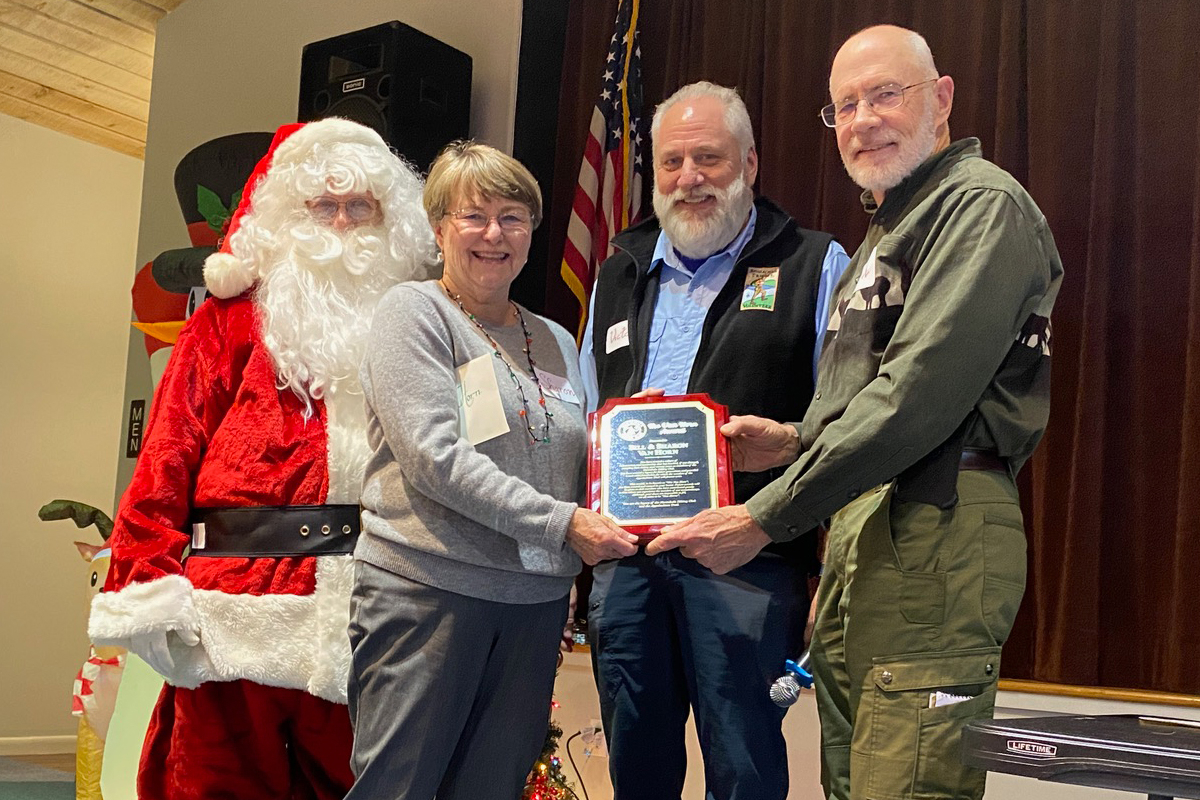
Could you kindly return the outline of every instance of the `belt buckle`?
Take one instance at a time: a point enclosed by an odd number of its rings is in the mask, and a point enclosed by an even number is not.
[[[206,545],[206,525],[202,522],[192,524],[192,536],[191,549],[195,551],[204,549]]]

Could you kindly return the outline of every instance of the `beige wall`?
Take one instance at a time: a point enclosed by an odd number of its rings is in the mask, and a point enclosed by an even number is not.
[[[0,175],[4,175],[0,201],[0,370],[5,388],[0,396],[0,517],[4,522],[4,553],[0,562],[0,749],[9,738],[72,735],[76,722],[70,715],[71,682],[87,654],[85,566],[71,542],[77,537],[99,543],[95,529],[79,533],[70,522],[43,523],[35,515],[41,504],[57,497],[86,501],[110,512],[129,325],[129,290],[135,251],[142,162],[8,116],[0,115]]]

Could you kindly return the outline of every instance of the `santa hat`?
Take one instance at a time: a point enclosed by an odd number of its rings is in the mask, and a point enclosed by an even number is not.
[[[292,123],[279,128],[266,154],[258,163],[248,179],[239,204],[230,221],[228,230],[218,252],[212,254],[205,260],[204,269],[205,284],[210,294],[223,299],[237,296],[253,286],[258,277],[256,265],[241,261],[230,249],[231,239],[252,207],[253,195],[262,179],[271,171],[300,165],[308,158],[316,145],[338,142],[356,143],[387,150],[388,146],[377,131],[346,119],[332,117],[307,123]]]

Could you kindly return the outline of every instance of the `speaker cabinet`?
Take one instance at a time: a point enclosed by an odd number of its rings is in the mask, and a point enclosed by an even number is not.
[[[298,121],[304,122],[334,116],[347,118],[375,129],[396,151],[425,172],[441,148],[451,140],[469,137],[472,61],[468,55],[408,25],[394,21],[309,44],[303,48]]]

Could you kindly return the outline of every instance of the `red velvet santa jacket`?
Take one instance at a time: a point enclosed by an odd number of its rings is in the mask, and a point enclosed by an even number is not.
[[[210,680],[247,679],[268,685],[302,689],[327,699],[345,703],[349,655],[347,631],[351,556],[262,558],[222,557],[182,558],[191,540],[189,518],[192,508],[320,504],[326,502],[330,487],[327,403],[314,401],[314,411],[306,420],[303,403],[289,390],[277,390],[273,359],[261,340],[258,308],[245,296],[228,300],[210,299],[203,304],[182,331],[153,402],[143,447],[131,482],[121,502],[111,540],[113,556],[104,590],[93,602],[88,632],[94,642],[127,646],[131,636],[152,631],[198,630],[201,644],[190,648],[173,635],[168,639],[177,670],[168,679],[177,686],[193,687]],[[365,429],[350,430],[365,446]],[[361,395],[352,395],[344,402],[362,404]]]

